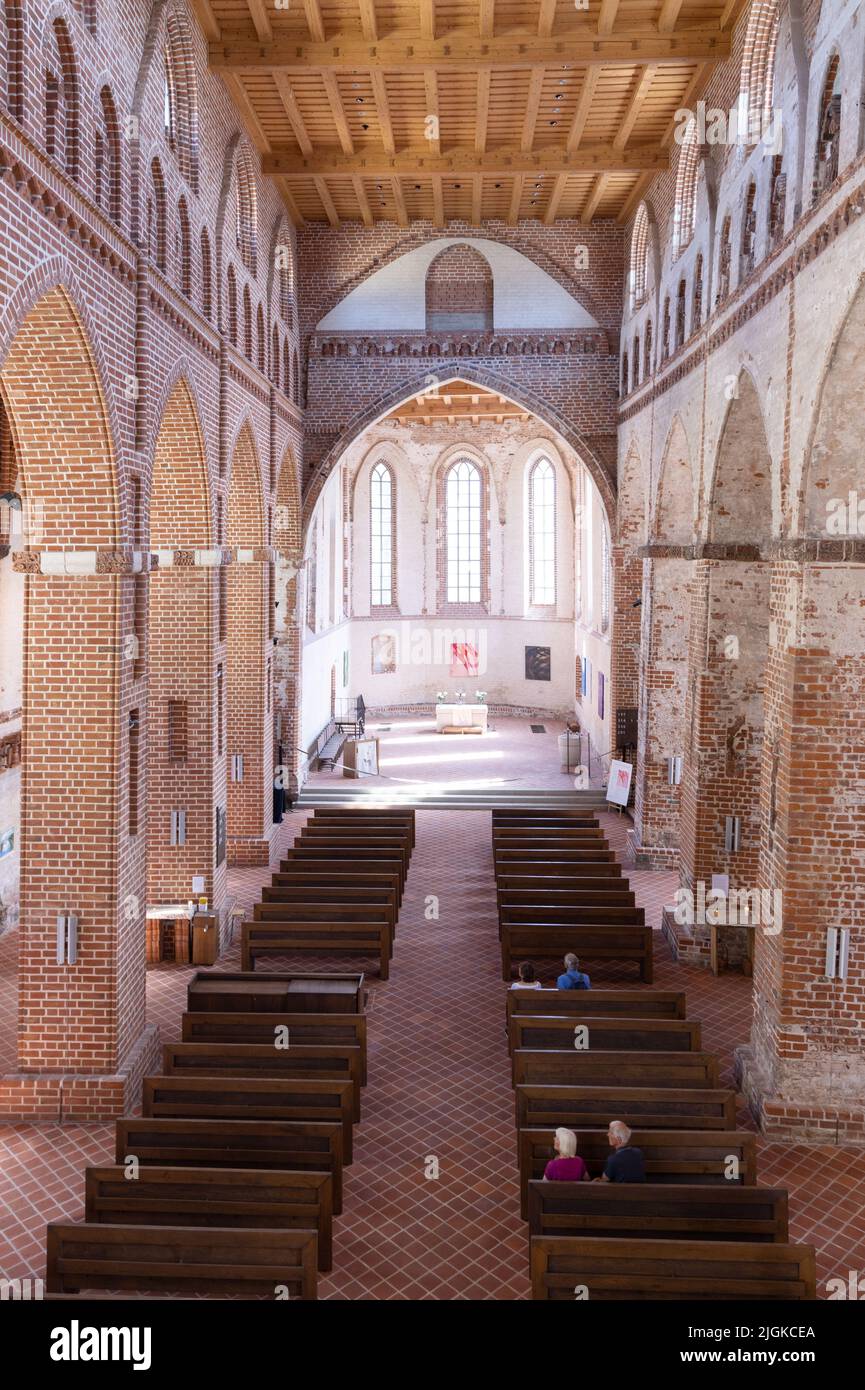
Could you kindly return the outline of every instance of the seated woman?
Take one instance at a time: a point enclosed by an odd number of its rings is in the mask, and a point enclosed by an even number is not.
[[[559,1157],[549,1161],[544,1172],[544,1181],[590,1181],[590,1176],[584,1160],[577,1155],[577,1145],[576,1134],[565,1128],[558,1128],[555,1133],[554,1146]]]
[[[533,965],[529,962],[522,962],[518,968],[518,980],[512,983],[510,989],[518,989],[527,988],[538,989],[542,987],[540,981],[535,978],[535,973]]]

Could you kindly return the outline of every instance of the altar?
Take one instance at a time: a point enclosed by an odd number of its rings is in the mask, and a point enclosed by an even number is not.
[[[436,704],[436,733],[459,733],[482,734],[487,731],[488,706],[484,704],[473,704],[458,703],[454,704]]]

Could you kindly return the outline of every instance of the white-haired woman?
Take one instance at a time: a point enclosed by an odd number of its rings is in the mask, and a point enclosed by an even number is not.
[[[544,1181],[589,1181],[590,1176],[584,1160],[577,1153],[577,1140],[574,1132],[566,1128],[558,1128],[555,1133],[554,1147],[558,1156],[547,1163],[544,1173]]]

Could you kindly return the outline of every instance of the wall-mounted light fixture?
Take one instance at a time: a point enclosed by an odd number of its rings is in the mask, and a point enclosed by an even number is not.
[[[56,957],[58,965],[73,965],[77,963],[77,942],[78,918],[75,913],[58,913],[56,921],[57,936],[56,941],[57,946]]]
[[[825,977],[831,979],[846,979],[848,971],[850,932],[849,928],[828,928],[826,935]]]
[[[741,818],[738,816],[727,816],[725,822],[725,848],[726,852],[736,852],[740,850],[741,846]]]
[[[238,783],[243,782],[244,772],[244,758],[243,754],[234,754],[231,760],[231,774],[233,782]]]
[[[186,841],[186,811],[181,809],[171,811],[170,845],[173,847],[183,846]]]
[[[668,778],[669,784],[675,786],[681,783],[683,760],[681,755],[675,755],[667,758],[668,766]]]

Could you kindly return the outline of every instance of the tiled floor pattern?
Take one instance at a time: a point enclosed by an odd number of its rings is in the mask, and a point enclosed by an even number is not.
[[[335,1221],[334,1272],[320,1280],[320,1297],[351,1299],[523,1299],[528,1293],[525,1226],[519,1219],[512,1102],[504,1030],[504,986],[500,979],[487,813],[441,811],[418,814],[416,847],[402,910],[390,980],[384,985],[371,976],[369,1077],[352,1165],[346,1172],[344,1215]],[[0,1128],[0,1271],[7,1277],[39,1276],[43,1271],[45,1221],[81,1218],[85,1164],[113,1160],[111,1126],[18,1126]],[[767,1144],[760,1142],[759,1181],[790,1189],[791,1237],[818,1246],[818,1288],[831,1276],[865,1266],[865,1150]],[[733,974],[716,979],[697,967],[675,965],[659,935],[656,950],[656,986],[687,989],[689,1014],[703,1021],[704,1046],[730,1058],[731,1048],[749,1036],[750,982]],[[148,1016],[159,1023],[166,1041],[177,1037],[189,969],[162,965],[148,971]],[[649,920],[656,926],[675,885],[674,876],[643,871],[630,876]],[[9,935],[0,940],[0,1022],[8,1024],[14,965]],[[231,890],[246,904],[257,900],[267,870],[234,870]],[[602,817],[612,845],[623,852],[627,822],[613,813]],[[625,967],[597,976],[599,984],[634,983]],[[304,817],[295,815],[283,825],[287,842]],[[237,968],[236,947],[221,964]],[[318,967],[308,959],[291,962],[305,969]],[[332,957],[324,968],[341,968]]]

